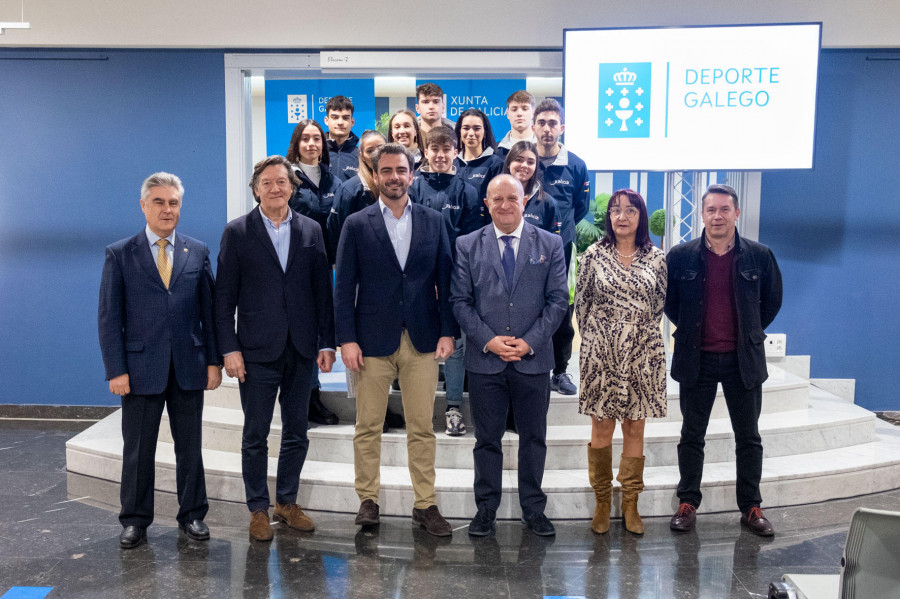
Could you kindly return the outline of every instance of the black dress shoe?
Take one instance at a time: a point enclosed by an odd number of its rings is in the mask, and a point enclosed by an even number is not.
[[[670,520],[670,529],[677,532],[688,532],[694,528],[696,517],[696,507],[690,503],[682,502],[676,512]]]
[[[758,507],[752,507],[746,512],[742,513],[741,520],[741,524],[748,528],[754,534],[765,537],[774,536],[774,531],[770,522],[763,514],[762,510]]]
[[[495,530],[496,514],[495,510],[487,508],[480,508],[475,516],[470,523],[468,529],[468,534],[474,536],[486,536]]]
[[[146,542],[146,529],[142,527],[132,525],[124,528],[119,538],[120,548],[125,549],[132,549],[137,547]]]
[[[320,387],[313,387],[310,393],[309,410],[308,415],[311,422],[324,425],[335,425],[339,423],[338,417],[323,404],[321,400],[320,391]]]
[[[208,527],[202,520],[196,519],[183,523],[179,523],[179,527],[191,539],[199,541],[208,540],[210,536]]]
[[[532,514],[522,517],[523,524],[534,534],[540,536],[555,536],[555,528],[548,518],[542,513],[537,514]]]

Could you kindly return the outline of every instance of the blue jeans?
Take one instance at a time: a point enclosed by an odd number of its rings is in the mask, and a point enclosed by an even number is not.
[[[464,388],[465,372],[464,358],[465,352],[465,335],[461,334],[460,338],[456,340],[456,345],[455,350],[451,356],[446,359],[444,364],[446,395],[447,407],[460,407],[462,403],[462,397]]]

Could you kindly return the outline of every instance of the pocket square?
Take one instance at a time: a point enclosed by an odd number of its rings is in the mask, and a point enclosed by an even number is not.
[[[540,257],[535,258],[534,256],[530,256],[529,259],[529,264],[542,264],[546,262],[547,260],[546,256],[542,255],[538,256]]]

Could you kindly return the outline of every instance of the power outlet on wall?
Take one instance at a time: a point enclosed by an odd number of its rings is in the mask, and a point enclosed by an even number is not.
[[[765,343],[765,355],[768,357],[786,357],[786,334],[768,334]]]

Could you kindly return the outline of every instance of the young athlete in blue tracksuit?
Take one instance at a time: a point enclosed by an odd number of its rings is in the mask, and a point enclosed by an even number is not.
[[[442,127],[437,127],[430,130],[426,137],[425,161],[417,173],[409,193],[414,202],[427,206],[442,213],[445,217],[452,248],[455,253],[455,241],[458,236],[469,233],[483,226],[480,201],[476,189],[459,178],[453,163],[456,153],[456,140],[452,130]]]
[[[325,124],[328,128],[328,134],[326,142],[330,158],[330,169],[340,183],[355,176],[358,171],[358,148],[359,138],[352,132],[351,127],[355,124],[353,104],[350,99],[339,94],[329,99],[326,105],[326,115],[324,119]]]

